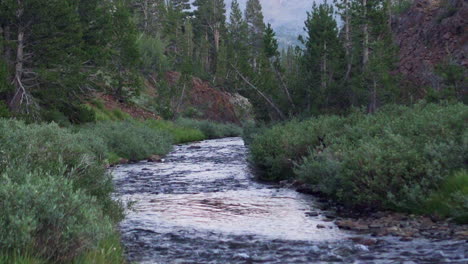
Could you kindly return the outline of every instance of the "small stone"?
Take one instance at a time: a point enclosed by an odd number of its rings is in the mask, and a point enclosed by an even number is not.
[[[399,239],[401,240],[399,241],[408,242],[409,242],[413,240],[413,238],[409,237],[403,237]]]
[[[326,226],[321,224],[319,224],[316,226],[318,229],[322,229],[326,228]]]
[[[142,171],[149,171],[151,169],[147,168],[143,168]]]

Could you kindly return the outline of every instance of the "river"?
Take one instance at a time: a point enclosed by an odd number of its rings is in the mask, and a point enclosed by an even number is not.
[[[228,138],[178,146],[160,163],[143,162],[119,166],[112,171],[119,199],[132,205],[120,227],[129,261],[145,264],[194,263],[387,263],[468,263],[468,241],[414,239],[408,243],[393,237],[380,238],[378,243],[368,246],[353,242],[350,238],[359,235],[348,231],[341,230],[319,210],[314,197],[299,193],[294,190],[256,182],[247,162],[247,150],[241,138]]]

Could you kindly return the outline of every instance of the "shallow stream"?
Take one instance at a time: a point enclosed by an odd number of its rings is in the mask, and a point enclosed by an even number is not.
[[[358,244],[349,239],[359,235],[341,230],[317,208],[314,197],[298,193],[291,189],[285,189],[278,186],[261,184],[255,181],[247,162],[247,150],[241,138],[228,138],[178,146],[160,163],[141,162],[136,164],[118,166],[113,171],[118,195],[122,200],[133,204],[121,226],[122,235],[129,261],[146,264],[193,263],[378,263],[468,263],[468,241],[431,241],[424,239],[416,239],[410,242],[404,242],[392,237],[379,238],[379,243],[369,246]]]

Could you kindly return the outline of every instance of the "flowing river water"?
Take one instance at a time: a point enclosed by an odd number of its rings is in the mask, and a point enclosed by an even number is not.
[[[358,234],[341,230],[325,217],[317,207],[314,197],[298,193],[293,190],[256,182],[247,162],[247,150],[241,138],[228,138],[178,146],[160,163],[141,162],[136,164],[118,166],[112,171],[117,188],[117,196],[125,202],[133,204],[121,226],[122,237],[129,261],[145,264],[196,263],[399,263],[409,264],[420,263],[468,263],[468,241],[439,241],[418,239],[407,243],[391,237],[380,238],[378,243],[368,246],[353,242],[350,238]]]

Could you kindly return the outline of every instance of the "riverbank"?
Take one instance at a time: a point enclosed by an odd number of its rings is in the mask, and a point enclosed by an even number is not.
[[[19,263],[23,264],[50,263],[125,263],[119,233],[116,227],[123,217],[123,205],[111,197],[114,191],[111,175],[107,171],[106,167],[123,159],[134,160],[146,159],[154,155],[165,155],[171,150],[172,144],[240,133],[240,129],[234,126],[211,123],[204,121],[190,121],[193,126],[182,124],[185,120],[173,123],[153,120],[144,122],[133,120],[113,122],[101,122],[80,127],[62,128],[55,124],[26,124],[20,121],[1,119],[0,124],[0,148],[2,152],[0,163],[0,246],[0,263],[4,264]]]
[[[438,218],[450,218],[460,223],[468,223],[468,175],[466,170],[468,147],[466,122],[468,117],[468,107],[462,104],[442,105],[421,103],[411,107],[397,106],[387,106],[372,116],[358,111],[346,117],[338,116],[323,116],[303,121],[292,121],[255,132],[250,138],[251,160],[263,173],[260,178],[273,181],[298,180],[311,186],[312,191],[355,211],[371,212],[377,210],[386,210],[434,216]]]

